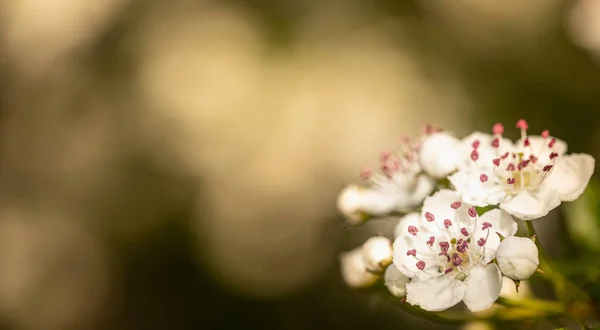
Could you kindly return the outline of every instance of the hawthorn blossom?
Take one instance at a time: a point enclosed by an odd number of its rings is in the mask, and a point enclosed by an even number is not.
[[[448,309],[462,300],[471,311],[479,311],[489,308],[498,297],[502,284],[502,276],[496,264],[490,263],[495,257],[500,241],[498,233],[505,237],[513,236],[517,229],[517,224],[508,213],[499,209],[493,209],[479,216],[474,207],[461,201],[459,192],[443,189],[425,199],[420,218],[409,218],[401,224],[406,229],[395,239],[393,261],[399,272],[412,279],[406,288],[408,302],[429,311],[438,311]]]
[[[528,237],[506,237],[499,245],[496,258],[498,266],[504,276],[514,280],[525,280],[532,276],[538,268],[539,264],[538,250],[534,242]]]
[[[450,181],[462,195],[462,201],[477,206],[497,205],[512,215],[524,220],[531,220],[544,216],[563,202],[575,200],[583,193],[594,171],[595,161],[593,157],[587,154],[566,154],[567,148],[566,143],[551,136],[548,130],[544,130],[540,136],[527,136],[528,123],[521,119],[516,125],[521,131],[521,138],[513,144],[502,137],[505,128],[500,124],[495,124],[493,139],[485,138],[477,139],[472,142],[470,155],[458,171],[449,177]]]
[[[363,258],[367,269],[372,272],[381,273],[392,261],[392,243],[388,238],[380,236],[375,236],[370,238],[363,244],[362,249]]]
[[[363,256],[362,246],[343,253],[340,256],[341,275],[345,282],[348,286],[355,289],[369,287],[375,284],[379,280],[379,276],[367,270],[367,266]]]
[[[425,197],[429,195],[435,188],[435,180],[423,173],[417,158],[418,144],[407,140],[399,153],[383,152],[380,158],[380,171],[365,170],[360,174],[367,182],[367,186],[350,185],[344,188],[338,198],[337,204],[338,208],[345,216],[350,224],[356,225],[361,223],[373,216],[381,216],[395,211],[408,212],[419,206]]]

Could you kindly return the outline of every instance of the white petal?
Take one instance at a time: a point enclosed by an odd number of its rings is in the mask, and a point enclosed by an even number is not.
[[[531,239],[523,237],[516,237],[512,236],[503,240],[498,249],[496,257],[498,262],[498,266],[503,274],[505,276],[515,280],[526,280],[534,274],[538,267],[539,263],[538,250],[535,244]]]
[[[393,246],[393,264],[397,267],[400,272],[409,277],[418,277],[423,280],[439,275],[439,249],[435,251],[425,243],[426,242],[419,237],[410,235],[402,235],[395,239]],[[421,270],[417,266],[418,261],[423,261],[425,264],[425,268]],[[406,252],[412,249],[416,250],[416,257]]]
[[[394,230],[394,237],[402,236],[401,235],[402,233],[406,233],[408,229],[408,227],[412,225],[418,227],[419,225],[419,221],[420,213],[416,212],[412,212],[412,213],[407,214],[401,218],[399,220]]]
[[[490,205],[496,205],[503,201],[506,195],[506,194],[502,186],[498,184],[494,175],[488,173],[488,181],[484,182],[481,182],[480,177],[483,172],[474,170],[461,170],[448,177],[449,180],[458,192],[459,191],[462,195],[462,201],[469,204],[482,207]]]
[[[543,184],[558,192],[559,196],[562,201],[572,201],[578,198],[583,192],[587,186],[590,179],[594,171],[595,164],[595,160],[592,156],[585,154],[570,154],[572,155],[559,156],[556,161],[551,173],[542,184]]]
[[[406,284],[411,280],[403,274],[393,265],[388,266],[385,272],[384,277],[384,281],[385,285],[388,289],[391,294],[399,298],[406,296]]]
[[[379,273],[383,271],[392,261],[392,243],[388,238],[380,236],[375,236],[368,239],[362,246],[363,258],[366,264],[366,268],[370,271]]]
[[[361,198],[360,187],[353,185],[349,185],[343,189],[340,193],[338,197],[337,204],[338,209],[347,219],[349,223],[353,225],[357,225],[363,222],[366,218],[361,212]]]
[[[396,210],[401,200],[407,196],[402,195],[399,190],[386,187],[378,187],[376,188],[364,188],[360,189],[359,201],[360,211],[370,215],[384,215]]]
[[[485,213],[479,218],[477,226],[478,226],[474,239],[477,243],[482,237],[486,241],[483,247],[476,246],[481,251],[485,251],[484,256],[484,262],[491,262],[496,256],[496,252],[500,243],[500,238],[496,233],[500,234],[504,237],[509,237],[514,235],[518,228],[518,224],[512,217],[512,216],[505,211],[498,209],[492,209]],[[483,230],[482,229],[484,221],[492,225],[489,229]]]
[[[367,271],[365,262],[364,261],[361,248],[360,247],[353,250],[341,254],[340,259],[341,273],[343,278],[347,285],[353,288],[359,288],[371,286],[377,281],[379,277]]]
[[[548,214],[553,209],[557,207],[561,202],[557,192],[548,189],[541,185],[539,191],[534,194],[531,194],[526,191],[522,191],[515,196],[500,205],[501,208],[517,218],[524,220],[530,220],[542,217]]]
[[[417,176],[412,187],[410,187],[410,192],[406,198],[400,201],[398,206],[398,210],[404,212],[408,212],[413,210],[422,205],[424,199],[428,196],[435,190],[437,182],[431,177],[424,174]]]
[[[453,172],[456,169],[459,155],[459,140],[453,136],[447,133],[442,132],[440,133],[435,133],[426,138],[421,145],[419,151],[419,161],[425,172],[435,178],[442,178]]]
[[[455,305],[462,300],[467,289],[466,284],[458,280],[447,277],[442,275],[431,279],[427,281],[422,281],[418,279],[413,279],[407,286],[407,303],[418,306],[427,311],[441,311],[449,308]]]
[[[465,295],[463,301],[470,311],[475,312],[487,309],[498,299],[502,286],[502,276],[498,268],[495,264],[491,264],[487,265],[478,265],[471,268],[467,277],[464,282],[467,286]]]

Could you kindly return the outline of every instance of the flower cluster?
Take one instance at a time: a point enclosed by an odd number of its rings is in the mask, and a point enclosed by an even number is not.
[[[488,309],[497,299],[502,288],[503,276],[518,281],[527,279],[534,274],[539,265],[538,248],[530,237],[516,237],[517,220],[531,220],[543,217],[563,202],[575,200],[582,194],[590,179],[595,165],[594,158],[586,154],[567,154],[567,144],[552,136],[547,129],[538,136],[527,135],[528,125],[525,120],[519,120],[516,125],[522,136],[515,142],[504,137],[504,126],[495,124],[491,134],[475,132],[460,140],[449,132],[430,131],[415,143],[404,148],[399,156],[385,152],[381,158],[381,172],[368,171],[363,173],[369,184],[365,186],[350,185],[339,194],[338,207],[352,225],[357,225],[371,218],[398,212],[404,213],[395,229],[393,242],[383,237],[371,238],[362,247],[342,255],[342,273],[347,283],[353,287],[370,286],[381,279],[394,296],[405,297],[407,302],[428,311],[441,311],[463,302],[472,312]]]

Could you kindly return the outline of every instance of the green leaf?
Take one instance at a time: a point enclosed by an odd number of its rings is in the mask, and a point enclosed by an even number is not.
[[[566,224],[573,242],[581,248],[594,251],[600,251],[600,185],[596,180],[592,179],[584,193],[576,200],[570,203],[566,203],[564,208],[566,219]]]

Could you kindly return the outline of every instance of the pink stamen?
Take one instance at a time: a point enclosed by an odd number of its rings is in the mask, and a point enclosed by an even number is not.
[[[477,211],[476,213],[475,207],[472,207],[468,209],[468,212],[469,216],[474,217],[478,216],[477,215]]]
[[[492,224],[488,222],[483,222],[482,226],[482,230],[486,230],[487,228],[491,228],[492,226]]]
[[[545,172],[549,172],[553,167],[553,165],[547,165],[543,167],[543,171]]]
[[[496,123],[493,127],[493,133],[496,134],[500,135],[504,133],[504,126],[500,123]]]
[[[485,245],[486,241],[484,238],[480,238],[477,243],[480,247],[481,246]]]
[[[450,204],[451,208],[456,209],[460,208],[462,205],[461,201],[457,201],[453,202],[451,205]]]
[[[497,137],[493,139],[492,142],[492,147],[498,148],[500,143],[499,142],[499,137],[498,139]]]
[[[527,137],[524,141],[524,146],[530,146],[530,142],[528,138]]]
[[[494,159],[492,161],[495,166],[499,166],[500,164],[500,159],[498,158]]]
[[[411,255],[415,257],[416,257],[416,249],[411,249],[413,250],[408,250],[407,252],[407,256],[411,256]]]
[[[558,153],[552,152],[549,156],[549,157],[551,160],[559,156]]]
[[[435,241],[435,237],[433,236],[431,236],[427,242],[428,245],[433,246],[433,245]]]
[[[367,180],[371,178],[372,174],[373,173],[371,169],[367,168],[366,168],[361,171],[360,176],[365,180]]]
[[[444,223],[445,228],[449,228],[452,224],[452,223],[449,219],[445,219],[443,223]]]
[[[391,153],[386,151],[385,151],[381,153],[380,157],[382,162],[387,162],[389,159],[391,155]]]
[[[548,144],[549,149],[550,148],[554,148],[553,147],[556,142],[556,138],[552,138]]]
[[[475,150],[476,149],[480,146],[480,142],[479,140],[474,140],[476,141],[473,141],[472,146]]]
[[[481,174],[480,177],[480,181],[483,183],[488,181],[488,176],[485,174]]]
[[[426,220],[429,222],[431,222],[435,220],[435,216],[431,213],[430,212],[426,212],[424,216],[425,216]]]
[[[524,130],[528,129],[528,123],[523,119],[521,119],[516,123],[516,127]]]
[[[506,171],[514,171],[515,169],[515,165],[513,163],[509,163],[509,164],[506,169]]]
[[[419,270],[423,270],[424,269],[426,265],[424,261],[418,261],[416,264],[416,266]]]
[[[538,158],[533,155],[530,155],[529,159],[532,163],[536,163],[538,159]]]
[[[470,155],[470,157],[473,161],[477,161],[479,157],[479,155],[477,151],[478,150],[473,150]]]
[[[453,268],[449,268],[445,270],[444,274],[446,274],[451,273],[454,269]]]
[[[502,159],[506,159],[509,155],[509,152],[507,152],[502,156],[501,157]]]
[[[544,138],[548,138],[549,134],[549,130],[543,130],[541,134],[542,137]]]
[[[408,227],[408,232],[414,236],[416,236],[418,232],[418,230],[414,225],[413,227],[412,225]]]
[[[450,246],[448,242],[442,241],[443,242],[439,242],[439,245],[442,250],[440,254],[439,254],[440,256],[445,255],[446,255],[449,249],[449,245]]]
[[[508,178],[507,181],[508,184],[514,184],[516,180],[515,178]]]
[[[529,163],[529,160],[524,160],[526,161],[521,161],[518,165],[517,167],[519,171],[523,170]]]
[[[465,235],[463,236],[468,236],[469,234],[466,228],[464,228],[464,227],[460,229],[461,234]]]
[[[454,253],[452,256],[452,262],[454,266],[459,266],[461,265],[463,260],[460,257],[457,253]]]

